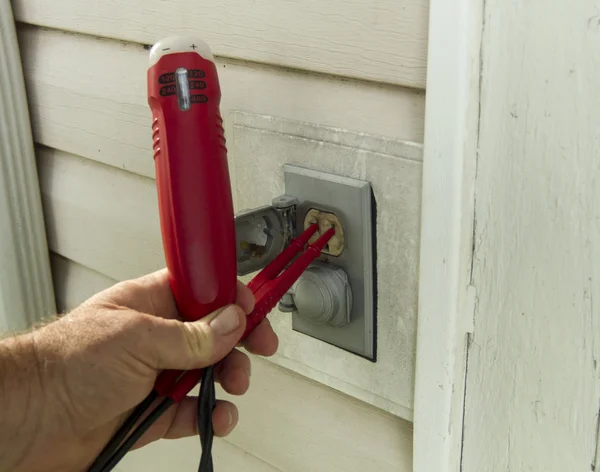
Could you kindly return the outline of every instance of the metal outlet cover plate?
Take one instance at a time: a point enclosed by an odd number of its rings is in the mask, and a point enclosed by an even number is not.
[[[298,198],[297,222],[303,222],[308,211],[315,209],[335,213],[340,219],[344,229],[345,243],[343,252],[338,256],[323,256],[323,260],[341,268],[347,273],[352,292],[353,304],[349,323],[341,327],[335,327],[312,323],[302,318],[296,313],[292,313],[292,327],[296,331],[336,346],[372,361],[376,361],[376,293],[374,201],[371,186],[369,182],[291,165],[284,165],[285,193]],[[298,224],[297,231],[302,231],[302,225]]]

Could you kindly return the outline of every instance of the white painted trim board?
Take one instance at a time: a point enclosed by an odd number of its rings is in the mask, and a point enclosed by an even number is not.
[[[41,202],[25,88],[15,26],[9,0],[0,0],[0,85],[0,172],[0,331],[16,331],[25,329],[40,318],[54,314],[55,306],[48,251]]]
[[[429,48],[425,126],[418,326],[414,414],[414,472],[455,472],[459,471],[462,434],[462,403],[464,390],[466,341],[471,328],[473,312],[470,279],[474,198],[473,193],[475,175],[479,112],[480,53],[483,0],[430,0]]]

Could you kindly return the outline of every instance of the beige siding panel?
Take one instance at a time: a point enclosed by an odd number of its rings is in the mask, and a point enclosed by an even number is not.
[[[254,358],[251,388],[243,397],[232,397],[219,390],[219,397],[235,401],[240,410],[240,424],[226,440],[217,440],[215,448],[215,469],[224,471],[273,472],[279,470],[287,472],[362,472],[366,470],[381,472],[412,472],[412,429],[411,424],[314,382],[305,379],[260,358]],[[194,470],[199,456],[197,437],[178,441],[164,441],[130,454],[120,466],[123,471],[147,470],[150,464],[152,470]],[[58,291],[63,294],[64,310],[72,309],[95,292],[111,285],[113,280],[79,264],[54,254],[52,260]]]
[[[252,387],[241,404],[240,425],[231,435],[231,440],[245,449],[286,472],[361,472],[366,471],[389,472],[412,472],[412,424],[390,415],[314,382],[306,380],[266,361],[258,359],[253,364]]]
[[[132,279],[165,266],[159,222],[156,192],[154,180],[103,165],[82,157],[67,154],[46,148],[38,151],[38,168],[48,236],[48,243],[52,251],[116,280]]]
[[[76,263],[56,253],[52,252],[50,261],[52,270],[57,308],[60,313],[64,313],[73,309],[82,303],[88,298],[94,294],[112,286],[116,281],[111,278],[82,265]]]
[[[146,93],[147,52],[141,46],[30,27],[21,27],[20,38],[36,142],[147,176],[155,176],[151,146],[150,115]],[[223,94],[222,106],[228,137],[231,133],[232,110],[239,110],[390,137],[399,140],[423,142],[424,94],[406,89],[312,75],[266,67],[221,61],[219,71]]]
[[[192,472],[197,470],[201,453],[200,443],[198,437],[192,437],[176,440],[165,440],[155,442],[143,448],[130,452],[119,465],[123,472],[140,472],[144,471],[159,472],[170,472],[175,471]],[[216,438],[213,447],[213,457],[215,472],[280,472],[280,470],[274,467],[227,441]]]
[[[134,0],[118,2],[107,0],[84,2],[77,0],[62,0],[58,2],[43,0],[14,0],[15,17],[23,22],[134,42],[151,44],[167,36],[184,33],[199,34],[212,48],[217,55],[345,76],[354,77],[421,88],[425,87],[428,20],[428,0],[379,0],[375,2],[365,2],[354,0],[305,0],[300,2],[285,0],[254,2],[243,0],[215,0],[166,2],[162,0]]]

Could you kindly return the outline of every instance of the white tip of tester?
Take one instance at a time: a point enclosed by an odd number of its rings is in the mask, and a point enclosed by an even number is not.
[[[162,57],[168,54],[187,52],[195,52],[205,59],[214,62],[214,57],[210,48],[204,41],[193,35],[182,35],[178,36],[174,36],[162,39],[151,48],[149,58],[149,67],[154,66],[160,59]]]

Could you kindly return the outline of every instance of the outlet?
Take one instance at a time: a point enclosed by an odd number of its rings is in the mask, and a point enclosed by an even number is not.
[[[336,233],[323,250],[320,259],[313,264],[282,299],[279,306],[281,311],[292,312],[292,326],[294,330],[373,361],[376,361],[376,302],[374,201],[371,186],[368,182],[286,164],[284,168],[285,193],[274,199],[271,205],[240,212],[236,216],[237,270],[240,277],[264,268],[296,237],[311,224],[317,223],[320,228],[310,241],[313,242],[332,226]]]
[[[316,223],[319,225],[319,231],[311,238],[310,243],[314,242],[324,233],[332,227],[335,229],[335,234],[330,240],[322,252],[327,255],[335,256],[336,257],[342,254],[344,247],[344,232],[342,224],[338,216],[334,213],[329,212],[314,208],[311,208],[306,214],[304,221],[304,230]]]
[[[292,313],[292,327],[296,331],[336,346],[372,361],[376,361],[376,301],[375,296],[376,278],[374,250],[375,246],[374,205],[371,186],[368,182],[290,165],[284,166],[285,193],[297,200],[296,210],[296,235],[313,222],[318,222],[321,233],[333,226],[336,233],[327,247],[323,250],[321,259],[310,273],[300,279],[296,288],[312,284],[312,290],[320,284],[314,282],[325,272],[335,273],[338,268],[344,279],[340,290],[330,290],[335,276],[322,284],[323,294],[318,309],[311,303],[303,303],[301,307],[294,307],[292,292],[281,308]],[[335,317],[328,322],[315,322],[324,305],[331,304],[338,305],[343,302],[348,308],[350,314],[339,323]],[[302,312],[302,306],[307,306],[306,313]],[[350,290],[346,293],[346,284]]]

